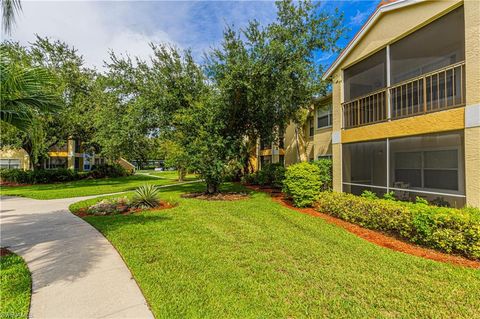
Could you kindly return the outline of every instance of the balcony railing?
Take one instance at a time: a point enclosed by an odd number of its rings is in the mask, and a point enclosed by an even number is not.
[[[449,66],[394,85],[348,102],[343,104],[344,128],[350,128],[384,121],[389,119],[387,111],[386,94],[387,90],[389,91],[390,101],[390,119],[396,119],[453,108],[465,105],[465,62],[461,62]]]
[[[349,102],[343,104],[344,124],[344,128],[349,128],[385,121],[387,117],[386,89],[383,89],[361,97]]]

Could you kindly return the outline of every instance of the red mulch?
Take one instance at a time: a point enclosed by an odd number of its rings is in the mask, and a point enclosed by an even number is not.
[[[339,226],[352,233],[370,242],[386,248],[412,255],[437,261],[471,268],[480,269],[480,261],[471,260],[460,256],[456,256],[443,253],[437,251],[412,244],[374,230],[367,229],[362,227],[331,216],[330,215],[318,212],[312,208],[298,208],[293,206],[278,190],[264,189],[254,186],[246,186],[251,189],[268,193],[271,195],[273,200],[288,208],[301,213],[321,218],[332,224]]]
[[[128,215],[140,212],[151,211],[155,211],[172,208],[176,206],[166,202],[161,202],[159,206],[153,208],[145,209],[140,208],[132,209],[126,212],[116,214],[104,215],[98,215],[90,214],[87,212],[87,208],[82,208],[76,212],[74,214],[79,217],[83,218],[87,216],[103,216],[124,215]]]
[[[0,248],[0,257],[6,256],[12,254],[8,249],[1,247]]]
[[[12,182],[2,181],[0,182],[0,186],[9,187],[27,186],[31,186],[33,184],[24,184]]]
[[[218,200],[227,201],[233,201],[245,199],[249,197],[249,195],[245,193],[240,193],[230,192],[226,193],[208,194],[201,192],[198,192],[194,193],[190,193],[182,194],[181,197],[184,198],[192,198],[211,201],[220,201]]]

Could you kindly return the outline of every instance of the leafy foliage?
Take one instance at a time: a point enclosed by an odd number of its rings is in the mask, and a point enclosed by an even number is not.
[[[43,112],[52,112],[61,107],[60,101],[57,95],[54,94],[52,90],[55,84],[54,78],[50,72],[46,69],[41,67],[26,67],[9,58],[2,49],[0,52],[0,68],[1,78],[0,103],[2,107],[0,111],[0,119],[5,122],[9,123],[21,130],[26,130],[35,118]]]
[[[322,190],[331,190],[332,188],[333,173],[332,168],[332,160],[330,159],[321,159],[311,162],[320,169],[320,177],[322,184]]]
[[[294,205],[298,207],[307,207],[312,205],[320,192],[322,186],[322,182],[320,176],[321,172],[317,165],[304,162],[289,166],[286,171],[283,186],[283,190],[288,196],[292,198]]]
[[[135,190],[135,194],[132,200],[132,205],[136,207],[143,208],[153,208],[158,206],[160,202],[159,194],[159,190],[156,185],[150,184],[146,184],[139,187]]]
[[[351,194],[330,192],[322,192],[318,197],[315,207],[318,211],[323,212],[350,222],[355,223],[367,228],[384,231],[393,235],[400,236],[413,242],[450,253],[457,253],[473,259],[480,259],[480,210],[471,208],[463,209],[458,209],[430,206],[423,203],[413,203],[374,198],[368,195],[364,196],[356,196]]]
[[[0,179],[4,182],[10,182],[22,184],[47,184],[61,182],[66,182],[89,178],[107,178],[124,177],[130,175],[123,167],[115,163],[116,164],[106,164],[95,167],[92,171],[86,172],[79,172],[68,169],[53,169],[47,170],[43,169],[26,171],[19,169],[0,169]]]

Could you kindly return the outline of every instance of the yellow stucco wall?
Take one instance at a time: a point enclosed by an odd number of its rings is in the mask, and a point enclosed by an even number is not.
[[[0,158],[3,159],[18,159],[20,162],[20,167],[24,170],[28,170],[30,165],[30,160],[28,155],[26,151],[22,149],[0,149]]]
[[[465,1],[464,5],[465,21],[465,30],[466,80],[466,105],[480,105],[480,2],[476,1]],[[480,127],[465,128],[465,157],[466,179],[466,188],[467,204],[473,206],[480,207]]]
[[[459,130],[463,130],[465,121],[464,118],[465,110],[462,106],[461,108],[452,109],[438,112],[401,119],[348,129],[342,131],[342,143],[347,143],[387,138],[391,138],[404,136],[426,134],[445,131]]]
[[[465,130],[465,160],[466,182],[466,189],[467,205],[478,207],[480,207],[480,127],[473,127]]]

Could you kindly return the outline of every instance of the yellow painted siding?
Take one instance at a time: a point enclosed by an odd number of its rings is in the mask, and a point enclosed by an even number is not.
[[[476,127],[472,128],[465,129],[465,160],[466,182],[466,189],[467,205],[478,207],[480,207],[480,127]]]
[[[466,65],[466,105],[480,105],[480,10],[480,3],[477,1],[465,1],[464,5],[465,19],[465,43]],[[465,160],[467,204],[473,206],[480,207],[480,126],[465,129]]]
[[[413,135],[427,134],[431,133],[456,130],[463,130],[465,121],[464,119],[465,109],[463,107],[454,109],[406,118],[349,129],[342,130],[342,143],[347,143],[387,138],[392,138]]]
[[[465,1],[464,7],[465,21],[465,56],[466,66],[465,70],[466,74],[466,104],[469,105],[480,103],[480,1]]]
[[[28,170],[30,167],[30,160],[28,155],[26,151],[20,148],[21,149],[0,149],[0,158],[3,159],[18,159],[20,162],[20,168],[24,170]]]
[[[48,152],[48,155],[51,157],[66,157],[68,156],[68,152],[64,151],[51,151],[53,152]]]

